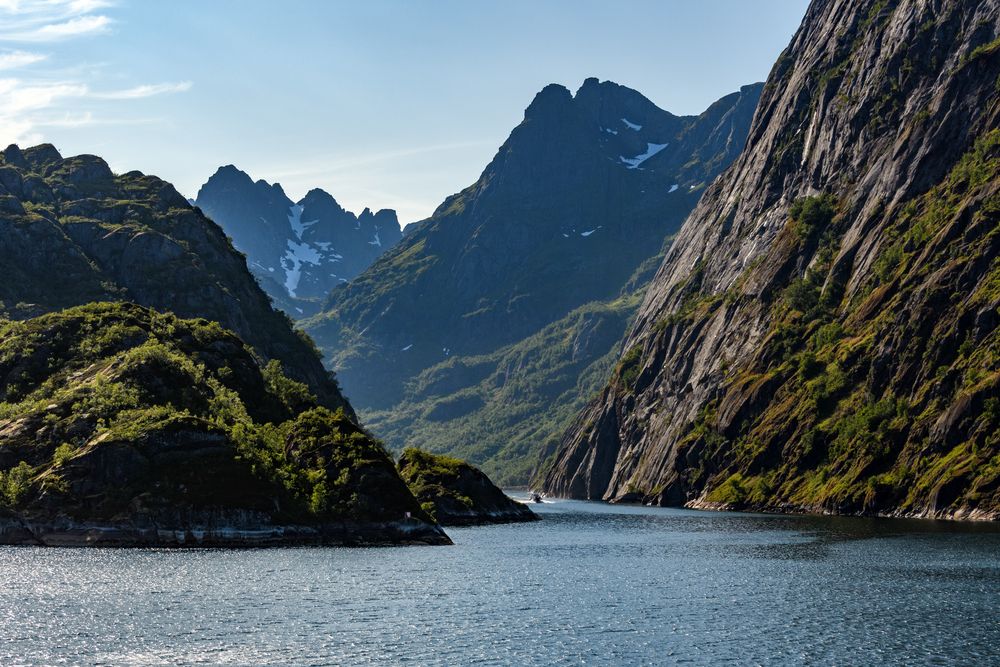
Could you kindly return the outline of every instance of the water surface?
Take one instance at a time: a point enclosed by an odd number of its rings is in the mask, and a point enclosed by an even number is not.
[[[351,549],[315,548],[256,550],[160,550],[0,548],[0,664],[283,665],[400,664],[429,665],[508,664],[522,665],[697,664],[1000,664],[1000,530],[993,525],[845,518],[769,516],[616,506],[568,501],[542,504],[543,522],[450,530],[455,547]]]

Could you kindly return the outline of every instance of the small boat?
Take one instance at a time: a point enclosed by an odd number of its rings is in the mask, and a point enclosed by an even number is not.
[[[543,502],[542,498],[539,493],[535,492],[534,491],[531,495],[531,501],[534,503],[541,503]]]

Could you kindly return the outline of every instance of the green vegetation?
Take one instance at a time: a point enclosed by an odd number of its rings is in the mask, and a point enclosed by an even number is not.
[[[844,302],[832,274],[832,258],[840,246],[835,200],[828,195],[797,201],[791,212],[796,239],[817,238],[815,245],[799,245],[800,252],[813,253],[804,276],[793,278],[770,308],[771,326],[755,367],[731,369],[721,397],[701,412],[684,442],[693,459],[684,475],[690,488],[705,488],[705,500],[742,507],[790,505],[855,513],[890,507],[910,511],[961,506],[1000,507],[1000,412],[995,394],[1000,388],[1000,334],[993,323],[1000,314],[1000,272],[995,245],[1000,235],[1000,200],[995,193],[1000,177],[1000,130],[986,132],[937,186],[885,214],[890,220],[880,251],[871,261],[868,286]],[[754,408],[742,411],[738,422],[719,426],[718,405],[749,405],[755,399]],[[765,399],[755,393],[766,381],[769,389]]]
[[[790,228],[795,236],[802,242],[814,238],[829,228],[836,212],[836,199],[829,193],[818,196],[813,196],[800,198],[794,201],[789,211],[792,223]]]
[[[316,400],[332,410],[350,408],[339,393],[335,379],[324,370],[315,347],[306,335],[294,331],[287,317],[274,311],[246,268],[246,261],[214,224],[189,205],[171,185],[158,178],[134,172],[115,176],[100,157],[84,155],[63,159],[52,146],[44,145],[20,151],[15,146],[0,153],[0,200],[11,202],[4,214],[4,244],[0,256],[5,272],[0,288],[3,319],[21,320],[87,303],[135,301],[162,312],[173,311],[182,317],[205,317],[235,332],[266,360],[279,359],[286,375],[306,385]],[[108,330],[105,334],[111,338],[122,333]]]
[[[399,473],[424,509],[444,525],[455,525],[512,521],[527,521],[536,518],[526,507],[508,498],[481,472],[469,464],[452,457],[433,454],[413,448],[405,448],[399,462]]]
[[[412,442],[432,452],[444,452],[477,463],[491,479],[502,485],[524,485],[543,454],[554,450],[559,439],[588,400],[599,390],[614,367],[619,343],[629,321],[641,299],[641,291],[609,302],[587,304],[524,340],[487,355],[459,357],[454,356],[419,373],[408,385],[405,400],[391,409],[362,411],[362,420],[397,452]]]
[[[436,518],[439,505],[449,506],[454,511],[473,511],[474,507],[473,499],[454,488],[456,481],[465,469],[470,467],[459,459],[442,455],[435,455],[408,446],[403,452],[399,465],[401,475],[423,508]]]
[[[129,512],[136,498],[158,497],[170,507],[222,506],[252,509],[258,506],[289,520],[308,523],[335,520],[398,520],[405,511],[424,516],[397,474],[392,460],[382,445],[366,434],[342,409],[333,411],[319,405],[306,386],[286,377],[275,359],[262,366],[256,355],[233,334],[206,320],[186,320],[129,304],[101,302],[0,326],[0,388],[0,461],[19,462],[0,472],[0,506],[37,512],[54,505],[59,512],[84,513],[91,518]],[[97,506],[87,498],[97,487],[104,494]],[[108,464],[127,475],[103,478]]]

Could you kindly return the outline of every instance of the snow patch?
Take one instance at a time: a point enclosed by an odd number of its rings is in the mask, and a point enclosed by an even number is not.
[[[374,238],[373,240],[368,242],[370,246],[371,245],[375,245],[379,247],[381,247],[382,246],[379,235],[379,232],[376,230],[374,233]]]
[[[618,131],[614,129],[610,128],[601,128],[602,131],[613,135],[617,135]]]
[[[296,237],[301,240],[305,227],[302,223],[301,218],[303,210],[303,206],[299,205],[294,205],[289,208],[288,220]]]
[[[403,352],[410,350],[413,346],[412,342],[411,344],[407,345],[408,346],[403,347],[401,351],[405,351]]]
[[[302,264],[320,265],[322,257],[317,250],[308,244],[304,243],[297,243],[288,239],[286,253],[283,264],[285,271],[285,287],[290,296],[296,297],[296,290],[301,276]]]
[[[668,193],[672,193],[678,190],[679,186],[678,184],[672,184],[670,188],[668,192]]]
[[[638,124],[632,123],[624,117],[620,119],[628,128],[632,130],[637,131],[641,130],[642,126]]]
[[[588,237],[604,226],[599,226],[598,228],[592,229],[585,232],[581,232],[580,235],[583,237]]]
[[[647,143],[647,148],[646,152],[631,158],[627,158],[624,156],[620,156],[620,161],[628,166],[626,168],[634,169],[638,168],[644,162],[666,148],[669,144],[663,144]]]

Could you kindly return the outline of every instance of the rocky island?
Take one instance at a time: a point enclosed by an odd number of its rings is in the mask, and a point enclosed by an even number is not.
[[[525,505],[512,499],[490,481],[486,475],[472,465],[455,458],[433,454],[413,448],[407,448],[398,462],[400,474],[422,506],[423,510],[434,517],[441,525],[460,526],[531,521],[538,520],[538,516]]]
[[[295,544],[450,543],[449,539],[420,506],[400,478],[388,453],[343,412],[322,407],[304,384],[289,379],[275,360],[263,365],[237,336],[206,320],[187,320],[131,304],[92,304],[1,326],[0,334],[0,544],[220,546]]]

